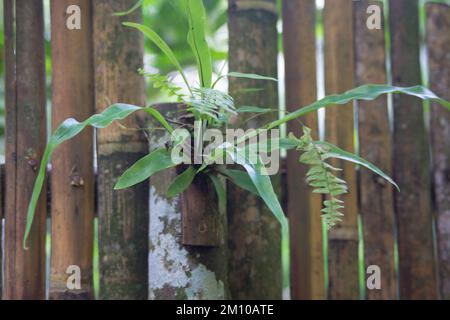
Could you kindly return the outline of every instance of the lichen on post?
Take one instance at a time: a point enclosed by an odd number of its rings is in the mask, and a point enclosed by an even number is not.
[[[150,239],[149,262],[149,299],[162,300],[182,299],[195,300],[219,300],[229,298],[228,287],[226,225],[226,218],[224,214],[219,212],[214,189],[207,177],[201,175],[197,176],[190,188],[195,188],[204,195],[203,201],[211,215],[218,215],[218,229],[220,236],[219,243],[211,246],[193,246],[183,245],[183,214],[189,214],[189,212],[183,212],[181,204],[182,196],[170,198],[165,194],[180,169],[174,168],[153,175],[150,179]],[[152,130],[150,137],[150,146],[151,150],[162,147],[170,140],[170,136]],[[177,104],[170,104],[161,106],[160,110],[170,117],[170,112],[175,110]]]

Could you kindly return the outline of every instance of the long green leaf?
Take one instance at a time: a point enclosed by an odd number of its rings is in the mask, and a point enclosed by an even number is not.
[[[260,158],[257,164],[253,164],[248,161],[242,156],[241,156],[239,151],[236,153],[227,148],[227,152],[232,159],[238,164],[240,165],[247,171],[248,175],[257,189],[259,195],[280,223],[282,227],[283,231],[288,231],[288,223],[275,191],[274,191],[270,177],[266,173],[264,175],[265,169]]]
[[[243,106],[236,109],[237,114],[238,113],[268,113],[274,111],[275,111],[275,109],[267,108],[263,108],[255,106]]]
[[[265,76],[260,75],[251,73],[231,72],[226,75],[227,77],[242,78],[250,79],[255,80],[264,80],[277,82],[278,81],[276,78]]]
[[[230,169],[226,169],[222,168],[224,169],[219,169],[219,172],[225,176],[232,182],[237,186],[241,188],[254,194],[259,196],[258,190],[256,188],[254,184],[246,171],[236,170]]]
[[[173,128],[166,120],[159,111],[151,107],[147,108],[146,107],[145,111],[154,118],[171,134],[172,134],[174,130]]]
[[[144,108],[126,104],[114,104],[101,113],[93,116],[81,123],[72,118],[65,120],[57,129],[50,139],[45,150],[34,186],[27,212],[27,219],[23,242],[24,248],[26,248],[26,243],[30,232],[34,217],[37,203],[40,196],[45,178],[47,164],[55,148],[59,145],[75,136],[88,126],[91,126],[95,128],[105,128],[115,121],[124,119],[133,113]]]
[[[213,183],[218,199],[219,209],[220,213],[225,213],[226,211],[226,192],[224,186],[222,182],[218,177],[211,173],[208,173],[208,177],[210,178]]]
[[[438,103],[450,110],[450,102],[447,101],[439,97],[431,91],[423,86],[403,87],[399,87],[387,85],[381,85],[367,84],[338,95],[331,95],[298,110],[280,119],[270,123],[266,127],[267,129],[271,129],[309,113],[319,110],[319,109],[336,105],[343,105],[354,100],[365,100],[369,101],[377,99],[380,96],[386,94],[403,94],[417,97],[423,100],[430,100]]]
[[[188,42],[192,49],[197,60],[199,76],[202,87],[210,88],[212,81],[212,73],[213,71],[211,53],[210,49],[206,40],[206,11],[202,0],[184,0],[188,17],[189,25]]]
[[[130,14],[135,11],[143,5],[143,3],[147,0],[139,0],[138,2],[129,9],[125,11],[119,12],[114,13],[113,16],[125,16]]]
[[[417,97],[423,100],[436,102],[446,108],[450,111],[450,102],[447,101],[439,97],[427,88],[422,86],[404,87],[384,85],[367,84],[348,91],[342,94],[332,95],[326,97],[305,107],[299,109],[279,119],[269,123],[262,129],[256,130],[241,137],[237,141],[237,145],[248,139],[257,135],[263,130],[269,130],[274,128],[312,112],[314,112],[322,108],[327,108],[339,105],[344,105],[354,100],[364,100],[369,101],[374,100],[385,94],[403,94]]]
[[[370,170],[383,178],[396,187],[400,191],[399,186],[386,174],[380,169],[376,166],[368,161],[354,154],[341,149],[333,144],[323,141],[314,141],[313,143],[317,146],[321,147],[326,153],[326,158],[336,158],[351,162],[362,166]]]
[[[170,168],[175,167],[177,164],[172,161],[171,152],[165,148],[161,148],[154,151],[148,155],[137,161],[136,163],[123,173],[123,174],[118,180],[114,188],[116,190],[120,190],[128,188],[137,184],[147,179],[156,173],[164,170]]]
[[[175,179],[169,187],[167,192],[167,196],[170,198],[174,197],[185,191],[192,183],[196,175],[196,171],[191,165],[189,168],[175,178]]]
[[[140,31],[160,49],[167,57],[180,73],[184,80],[184,81],[189,89],[190,86],[186,76],[181,66],[173,52],[164,40],[154,31],[148,27],[141,24],[129,22],[125,22],[122,24],[128,27],[134,28]]]

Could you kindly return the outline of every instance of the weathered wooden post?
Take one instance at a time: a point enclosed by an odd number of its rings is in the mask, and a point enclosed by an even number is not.
[[[228,189],[228,204],[230,264],[230,287],[232,299],[280,299],[282,294],[281,255],[281,226],[261,200],[247,192],[230,185]],[[231,71],[254,73],[276,77],[278,48],[277,35],[277,15],[276,0],[251,1],[247,0],[229,0],[229,19],[228,23],[229,33],[229,67]],[[242,79],[230,79],[230,93],[234,97],[237,106],[251,105],[250,106],[274,107],[278,106],[277,83],[246,80]],[[274,113],[248,122],[243,129],[253,128],[258,125],[274,119],[277,115]],[[260,88],[255,92],[245,92],[244,88]]]
[[[367,299],[395,299],[397,295],[397,282],[394,262],[395,228],[393,193],[392,187],[367,170],[361,170],[359,184],[359,209],[363,222],[364,244],[364,259],[366,267],[375,265],[379,267],[382,274],[380,290],[367,290]],[[383,2],[374,0],[362,0],[354,3],[355,61],[355,79],[356,85],[371,83],[383,84],[387,83],[386,66],[385,41],[384,37]],[[391,136],[389,123],[387,98],[383,97],[371,102],[358,101],[358,119],[360,155],[376,165],[392,177],[392,159]],[[371,13],[377,14],[367,9],[371,6],[379,7],[381,28],[368,28],[367,23]]]
[[[47,134],[46,129],[46,117],[44,31],[44,22],[43,5],[41,0],[4,0],[5,28],[6,73],[5,78],[6,108],[6,194],[5,229],[4,286],[3,299],[45,299],[45,231],[46,209],[46,192],[42,193],[36,211],[36,215],[27,244],[28,250],[23,248],[23,240],[26,223],[27,208],[31,196],[37,169],[45,147]]]
[[[206,300],[229,299],[228,279],[226,214],[218,211],[218,202],[214,188],[208,177],[204,175],[198,175],[191,186],[182,195],[172,198],[166,197],[166,192],[174,178],[186,168],[179,167],[156,174],[150,178],[150,243],[149,266],[150,299],[163,300],[177,299],[200,300]],[[170,135],[164,134],[155,130],[150,132],[150,147],[152,151],[165,146],[170,139]],[[175,112],[180,106],[176,104],[167,104],[160,107],[160,111],[166,116],[176,121]],[[158,127],[158,124],[151,124]]]
[[[56,150],[52,159],[52,171],[51,180],[53,193],[51,198],[52,240],[51,269],[49,299],[93,299],[93,275],[92,271],[93,261],[94,185],[93,146],[93,129],[87,129],[76,138],[63,144]],[[54,129],[63,121],[71,116],[82,121],[94,114],[93,58],[91,0],[51,0],[52,56],[52,94],[52,119]],[[68,272],[77,272],[72,266],[77,267],[81,273],[81,288],[67,288]]]
[[[358,262],[358,223],[356,171],[352,163],[341,161],[334,161],[335,166],[343,169],[343,179],[348,182],[349,194],[342,197],[345,202],[344,216],[343,221],[336,226],[329,234],[328,258],[329,264],[329,287],[328,294],[331,299],[359,299]],[[344,0],[325,1],[324,23],[325,33],[325,86],[326,94],[342,93],[354,87],[353,16],[352,1]],[[326,112],[326,134],[327,140],[350,152],[354,152],[354,111],[350,102],[348,105],[337,108],[329,108]]]
[[[323,247],[321,214],[322,198],[319,194],[312,194],[310,189],[305,182],[307,168],[299,163],[299,152],[289,152],[287,158],[287,188],[288,214],[290,230],[291,299],[325,299]],[[315,19],[316,9],[315,0],[284,0],[283,5],[283,26],[285,61],[286,111],[294,111],[317,100],[316,63]],[[317,138],[318,130],[318,121],[317,114],[310,114],[302,119],[303,123],[312,129]],[[301,126],[297,123],[288,123],[288,132],[293,132],[298,136],[302,135]]]
[[[423,105],[420,100],[412,97],[396,95],[394,99],[394,178],[401,188],[401,193],[395,193],[395,208],[397,217],[398,233],[399,257],[400,299],[436,299],[437,290],[432,229],[432,219],[429,163],[429,146],[425,126]],[[393,84],[400,86],[409,86],[421,84],[418,0],[391,0],[390,5],[391,47],[392,73]]]
[[[148,142],[141,131],[121,129],[117,124],[97,132],[99,237],[100,259],[100,299],[148,299],[148,184],[144,183],[126,190],[114,191],[114,186],[119,176],[137,160],[146,155],[148,151]],[[145,102],[145,88],[143,78],[138,75],[137,70],[143,66],[143,58],[144,42],[143,37],[138,31],[129,29],[120,24],[124,21],[141,22],[141,14],[139,10],[125,17],[115,17],[112,13],[125,11],[134,5],[134,0],[92,0],[94,16],[94,39],[96,111],[100,112],[113,103],[120,102],[143,106]],[[137,117],[131,117],[121,123],[130,128],[141,127]]]
[[[450,258],[449,254],[450,250],[450,146],[449,142],[450,132],[450,114],[439,106],[433,105],[430,111],[431,115],[431,132],[432,152],[434,177],[434,208],[436,213],[438,252],[438,264],[440,289],[441,299],[450,299]],[[449,54],[450,50],[450,6],[445,4],[431,3],[427,5],[427,39],[430,86],[433,91],[441,97],[450,101],[450,58]]]

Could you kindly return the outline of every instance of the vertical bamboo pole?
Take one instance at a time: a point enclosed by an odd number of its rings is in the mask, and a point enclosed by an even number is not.
[[[450,258],[449,254],[450,250],[450,148],[449,140],[450,134],[450,113],[436,105],[432,105],[431,111],[431,132],[434,180],[434,207],[436,211],[437,223],[438,257],[438,261],[440,281],[440,290],[441,298],[446,299],[450,299]],[[429,73],[430,75],[430,86],[433,91],[446,100],[450,100],[450,57],[448,53],[450,52],[450,6],[445,4],[431,3],[427,5],[427,38]]]
[[[98,192],[100,271],[100,298],[105,299],[147,299],[148,295],[148,184],[144,183],[124,191],[113,191],[114,186],[119,176],[137,160],[146,155],[148,151],[148,143],[143,133],[139,131],[122,129],[116,124],[107,129],[98,131],[97,138],[98,170]],[[142,35],[137,31],[121,26],[122,21],[141,21],[141,13],[138,9],[132,14],[122,18],[111,16],[115,12],[125,11],[136,2],[131,0],[94,0],[93,4],[94,12],[94,40],[95,62],[96,108],[99,113],[112,103],[119,102],[143,106],[145,102],[145,90],[143,78],[138,75],[137,69],[143,66],[144,41]],[[136,128],[140,125],[137,117],[131,117],[121,123],[130,128]]]
[[[395,194],[395,207],[397,216],[399,252],[400,299],[433,299],[437,297],[435,266],[432,230],[432,218],[430,192],[429,149],[424,121],[423,106],[421,101],[415,98],[396,95],[394,100],[394,177],[402,191]],[[394,0],[390,2],[391,50],[393,85],[408,86],[421,84],[418,0]]]
[[[359,298],[358,275],[358,250],[357,195],[356,172],[352,164],[342,161],[336,161],[335,165],[343,170],[343,178],[347,181],[350,193],[342,197],[345,202],[344,217],[342,222],[329,233],[329,298],[334,299],[355,299]],[[325,26],[325,70],[326,94],[342,93],[354,87],[354,77],[353,73],[354,67],[352,10],[352,1],[344,0],[334,0],[325,2],[324,22]],[[348,105],[337,108],[328,108],[326,114],[326,132],[327,140],[350,152],[354,152],[354,117],[352,105],[350,102]]]
[[[230,185],[228,191],[229,238],[230,254],[230,284],[232,299],[281,299],[281,239],[280,226],[272,214],[265,206],[261,200],[250,194]],[[229,0],[229,67],[231,71],[263,74],[269,76],[277,76],[277,59],[278,49],[276,25],[277,21],[276,0],[251,1],[245,0]],[[230,91],[235,100],[237,106],[250,105],[273,107],[278,105],[276,83],[238,79],[230,79]],[[254,128],[260,124],[274,118],[277,114],[272,114],[247,123],[245,129]],[[255,92],[244,92],[242,88],[259,88],[263,90]]]
[[[50,288],[49,295],[50,299],[88,299],[93,297],[92,272],[94,201],[93,138],[93,131],[88,129],[72,140],[64,144],[56,150],[52,160],[52,171],[51,180],[53,193],[51,198],[52,226],[52,251]],[[91,2],[87,0],[52,0],[51,5],[52,41],[52,84],[53,88],[52,107],[52,120],[54,130],[63,121],[71,116],[83,121],[94,113],[94,94],[93,79]],[[68,269],[71,265],[80,267],[81,275],[81,288],[71,289],[67,288]],[[69,19],[76,19],[76,12],[67,9],[72,5],[80,7],[79,17],[81,24],[81,29],[70,29],[65,25]]]
[[[7,174],[6,191],[5,234],[5,266],[3,299],[45,299],[45,238],[46,196],[44,191],[37,206],[36,215],[28,242],[29,250],[24,250],[22,242],[25,230],[27,209],[40,160],[46,143],[45,80],[44,30],[43,5],[41,0],[4,0],[5,27],[6,69],[5,81],[6,91],[6,170]]]
[[[395,299],[397,295],[397,282],[394,263],[395,227],[393,195],[392,187],[372,173],[366,170],[361,170],[359,188],[360,193],[359,208],[363,219],[364,251],[365,266],[377,265],[381,270],[381,290],[367,290],[367,299]],[[368,29],[367,24],[369,16],[367,10],[369,6],[376,5],[382,11],[383,3],[379,1],[369,0],[354,2],[355,61],[355,80],[357,85],[370,83],[383,84],[387,83],[384,29],[384,23],[381,29]],[[375,164],[391,177],[392,173],[392,160],[391,137],[387,105],[387,98],[380,98],[372,102],[358,101],[359,143],[361,156]],[[383,24],[383,16],[380,20]]]
[[[325,295],[322,226],[320,215],[321,207],[321,195],[313,194],[305,183],[307,168],[299,163],[299,152],[289,152],[287,157],[288,213],[290,227],[291,299],[324,299]],[[285,61],[285,71],[286,101],[287,111],[291,112],[311,103],[317,99],[316,72],[315,12],[316,8],[314,0],[284,0],[283,5],[283,26]],[[318,129],[318,121],[317,114],[313,113],[302,118],[302,122],[313,130],[317,139]],[[298,123],[288,123],[288,131],[300,137],[303,133],[301,127]]]

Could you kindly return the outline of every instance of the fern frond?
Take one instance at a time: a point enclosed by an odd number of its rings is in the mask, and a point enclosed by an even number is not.
[[[213,119],[215,123],[222,124],[227,123],[230,115],[237,115],[237,114],[233,98],[227,94],[217,90],[208,88],[194,88],[192,91],[192,96],[186,102],[189,107],[188,110],[194,113],[198,117],[204,116]]]
[[[154,74],[148,73],[141,69],[137,71],[143,76],[147,77],[152,84],[155,89],[158,89],[165,93],[170,97],[176,97],[178,102],[184,102],[185,96],[181,92],[183,89],[173,83],[166,75]]]
[[[304,134],[298,141],[298,150],[302,152],[299,161],[311,167],[306,174],[306,180],[309,186],[313,188],[313,192],[327,196],[327,200],[323,201],[322,218],[329,229],[336,225],[341,219],[343,215],[341,211],[344,207],[344,202],[337,197],[347,193],[348,189],[346,182],[335,175],[334,172],[341,171],[325,161],[330,158],[326,147],[316,145],[311,135],[311,129],[303,127]]]

